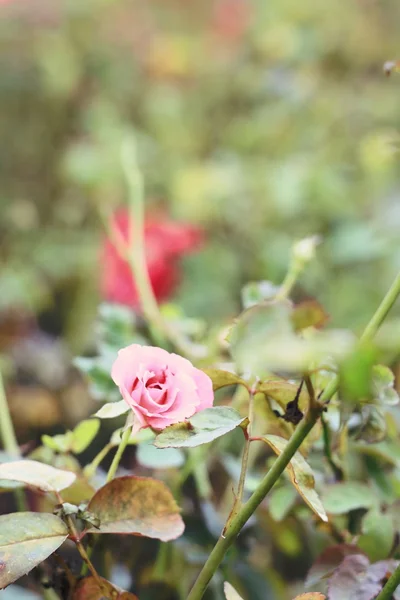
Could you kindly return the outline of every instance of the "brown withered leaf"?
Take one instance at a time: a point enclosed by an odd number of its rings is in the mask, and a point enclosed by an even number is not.
[[[321,328],[326,323],[329,318],[328,314],[325,311],[321,304],[315,300],[307,300],[295,306],[291,314],[291,320],[295,331],[300,331],[309,327]]]
[[[108,582],[106,579],[100,578],[102,585],[100,586],[98,581],[93,576],[89,576],[79,581],[72,595],[72,600],[138,600],[137,596],[131,593],[124,591]]]
[[[126,476],[114,479],[98,490],[89,503],[87,510],[95,515],[100,521],[99,529],[92,527],[89,531],[96,533],[113,533],[139,535],[166,541],[178,538],[184,531],[184,524],[180,514],[180,510],[167,486],[163,482],[150,478]]]

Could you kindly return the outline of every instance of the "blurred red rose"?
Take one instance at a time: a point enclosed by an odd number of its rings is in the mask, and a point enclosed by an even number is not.
[[[240,41],[249,26],[251,12],[249,0],[217,0],[212,17],[212,26],[215,34],[227,41],[236,42]]]
[[[175,290],[180,281],[180,270],[179,259],[188,253],[195,251],[201,244],[203,237],[200,229],[188,224],[171,221],[159,216],[158,218],[148,219],[145,224],[145,249],[149,274],[154,293],[158,301],[167,300]],[[112,240],[106,238],[103,244],[101,265],[102,269],[101,287],[103,296],[106,301],[139,308],[139,299],[130,267],[126,261],[119,254]],[[123,239],[128,243],[129,235],[129,217],[126,209],[120,209],[114,213],[111,226],[119,231]]]

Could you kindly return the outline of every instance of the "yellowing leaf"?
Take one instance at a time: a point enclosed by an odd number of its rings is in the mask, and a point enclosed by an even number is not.
[[[46,492],[50,492],[59,491],[70,486],[75,481],[76,477],[75,473],[54,468],[54,467],[31,460],[19,460],[0,464],[0,480],[17,481],[36,488]]]
[[[240,384],[247,387],[246,382],[237,375],[228,371],[218,369],[214,369],[211,368],[202,370],[209,376],[212,381],[213,385],[213,390],[216,391],[224,387],[236,385]]]
[[[243,600],[242,598],[231,585],[227,582],[225,582],[224,585],[224,591],[226,599],[227,600]]]
[[[315,489],[315,481],[313,471],[300,453],[296,452],[287,467],[292,482],[295,487],[304,500],[313,511],[324,521],[328,521],[327,515],[319,497]],[[262,438],[273,450],[278,456],[285,450],[288,441],[276,435],[265,435]]]
[[[100,529],[94,528],[88,530],[97,533],[114,533],[138,535],[167,541],[178,538],[183,532],[184,524],[180,515],[180,510],[167,486],[162,482],[154,479],[130,476],[125,476],[113,480],[98,490],[89,503],[87,510],[95,515],[100,521]]]

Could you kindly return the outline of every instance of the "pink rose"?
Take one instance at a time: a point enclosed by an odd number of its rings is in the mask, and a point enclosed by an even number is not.
[[[211,379],[204,373],[195,367],[186,359],[157,347],[145,346],[133,344],[118,351],[118,356],[113,365],[111,374],[114,382],[118,385],[123,398],[135,414],[137,421],[136,430],[149,427],[160,430],[172,424],[181,422],[198,412],[213,405],[213,389]]]

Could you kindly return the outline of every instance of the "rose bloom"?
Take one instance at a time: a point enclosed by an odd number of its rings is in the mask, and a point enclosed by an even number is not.
[[[240,41],[243,37],[248,29],[251,13],[251,6],[249,0],[218,0],[215,5],[212,17],[212,28],[215,34],[226,41],[235,43]]]
[[[133,344],[118,351],[118,356],[113,365],[111,374],[114,381],[119,388],[123,398],[133,411],[136,418],[135,431],[144,428],[150,427],[156,430],[161,430],[170,425],[184,421],[203,409],[212,407],[214,399],[212,381],[205,373],[195,367],[186,359],[157,347],[145,346]]]
[[[193,226],[159,217],[146,220],[144,235],[147,266],[152,287],[157,300],[162,301],[166,300],[172,295],[180,281],[180,274],[179,259],[186,254],[197,249],[203,240],[201,230]],[[111,240],[107,238],[104,242],[101,255],[102,275],[101,285],[103,297],[107,301],[138,308],[139,304],[138,294],[129,264],[120,255]],[[124,241],[129,241],[130,226],[128,213],[126,209],[120,209],[114,214],[111,226],[118,229]]]

